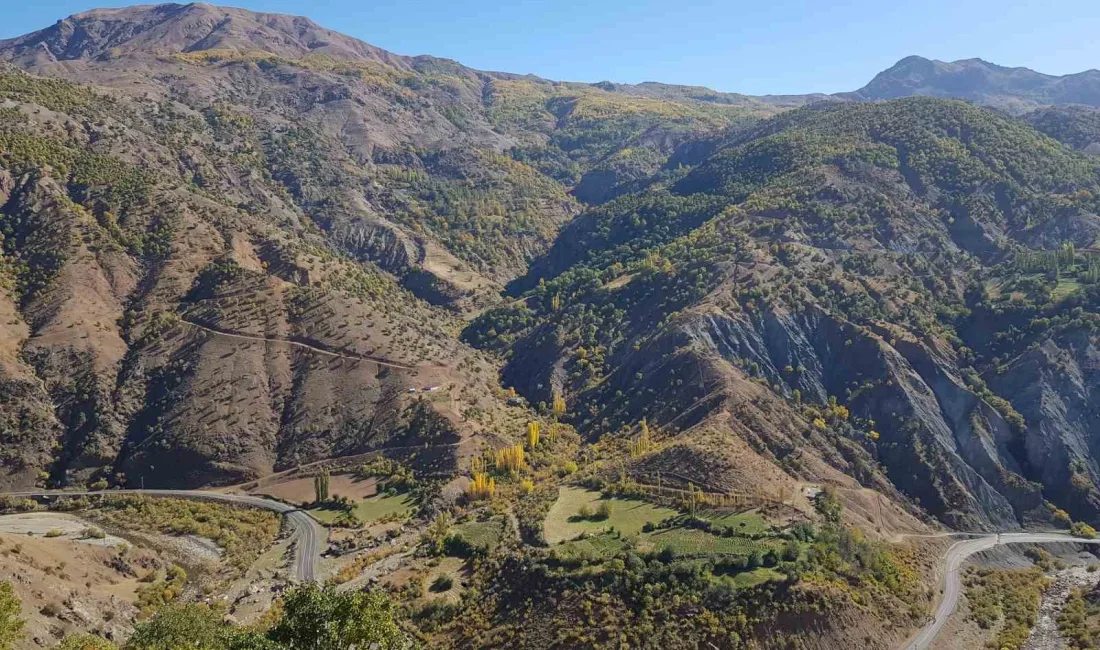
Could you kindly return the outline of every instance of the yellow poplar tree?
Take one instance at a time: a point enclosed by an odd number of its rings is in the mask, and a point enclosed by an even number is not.
[[[553,397],[552,406],[552,411],[555,416],[560,417],[565,415],[567,409],[565,400],[559,393],[555,392]]]
[[[540,425],[537,421],[528,422],[527,431],[527,437],[528,447],[532,449],[536,448],[540,441]]]

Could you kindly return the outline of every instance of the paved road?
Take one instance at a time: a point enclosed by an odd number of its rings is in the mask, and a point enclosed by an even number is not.
[[[1000,544],[1069,542],[1100,544],[1100,539],[1089,540],[1056,533],[1005,533],[1000,535],[986,535],[958,542],[949,548],[945,557],[945,585],[942,600],[935,613],[934,619],[915,637],[905,646],[903,650],[926,650],[939,633],[944,624],[957,607],[961,589],[960,568],[964,561],[972,555]]]
[[[261,497],[212,493],[203,491],[181,490],[132,489],[134,490],[85,491],[71,491],[53,490],[4,493],[4,496],[23,497],[54,496],[75,496],[129,494],[144,494],[148,495],[196,499],[224,502],[269,510],[284,516],[292,530],[291,541],[295,548],[295,553],[291,561],[290,574],[300,581],[307,582],[316,581],[317,569],[320,559],[324,530],[319,523],[301,509],[273,500]]]

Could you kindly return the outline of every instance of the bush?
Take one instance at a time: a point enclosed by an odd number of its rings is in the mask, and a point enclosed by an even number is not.
[[[45,538],[55,538],[60,537],[64,535],[64,531],[60,529],[51,529],[45,533]]]
[[[82,536],[87,539],[104,539],[106,536],[104,531],[96,527],[87,527],[82,532]]]
[[[613,514],[613,507],[610,501],[604,500],[600,502],[600,503],[593,517],[592,518],[596,520],[606,520]]]
[[[441,574],[436,577],[431,586],[431,590],[435,592],[445,592],[452,589],[454,582],[452,576],[445,574]]]
[[[61,644],[57,648],[57,650],[118,650],[116,645],[97,636],[86,634],[79,634],[77,635],[67,636]]]
[[[1096,539],[1097,534],[1096,530],[1091,526],[1083,522],[1075,522],[1070,528],[1070,533],[1077,537],[1088,539]]]

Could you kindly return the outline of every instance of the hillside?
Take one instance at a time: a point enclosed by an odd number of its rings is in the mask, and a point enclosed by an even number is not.
[[[682,144],[754,115],[756,110],[613,94],[595,87],[480,73],[440,59],[398,57],[299,19],[195,4],[92,11],[0,45],[0,57],[36,73],[92,83],[91,88],[3,71],[3,213],[10,296],[5,318],[8,442],[4,447],[9,481],[62,483],[103,473],[147,478],[159,484],[231,482],[320,458],[419,441],[410,389],[444,385],[455,401],[431,407],[448,423],[444,443],[455,443],[482,429],[461,413],[503,410],[490,362],[457,343],[458,316],[494,300],[503,283],[521,274],[580,206],[571,194],[605,194],[655,172]]]
[[[1046,276],[1025,250],[1094,247],[1097,234],[1098,164],[1014,121],[957,101],[910,99],[888,103],[822,105],[782,114],[720,144],[712,156],[676,180],[586,211],[565,229],[552,250],[512,286],[525,300],[484,314],[466,330],[467,341],[507,354],[504,381],[544,400],[553,389],[570,396],[582,435],[612,435],[642,418],[681,430],[689,448],[718,422],[739,432],[756,453],[798,475],[801,454],[814,449],[842,471],[875,485],[880,469],[900,490],[948,523],[961,528],[1015,526],[1046,515],[1044,497],[1089,520],[1097,516],[1095,448],[1098,433],[1089,415],[1092,288],[1084,279],[1095,260],[1076,254]],[[699,443],[696,456],[718,464],[697,480],[736,479],[737,467],[721,465],[719,448]],[[759,478],[746,474],[742,488]]]
[[[472,69],[444,58],[398,56],[298,17],[195,4],[89,10],[0,46],[0,487],[194,487],[275,496],[311,513],[329,529],[319,575],[349,594],[384,591],[392,629],[433,647],[834,648],[855,638],[879,650],[900,645],[932,606],[942,529],[1000,531],[1100,523],[1100,348],[1100,166],[1094,72],[1057,78],[976,60],[948,63],[908,57],[854,94],[756,97],[669,84],[574,83]],[[269,630],[234,629],[252,647],[285,648],[294,606]],[[95,497],[70,508],[113,503],[133,515],[146,505]],[[181,536],[205,523],[181,517],[162,526]],[[270,599],[287,587],[272,550]],[[37,503],[3,498],[0,510],[35,510]],[[286,597],[325,600],[307,588]],[[137,623],[139,638],[163,619]]]

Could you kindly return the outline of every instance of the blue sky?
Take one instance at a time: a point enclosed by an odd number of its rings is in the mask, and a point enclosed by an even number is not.
[[[784,0],[747,2],[696,0],[556,0],[552,2],[479,2],[472,0],[416,0],[409,2],[357,0],[323,0],[311,3],[288,0],[235,0],[225,3],[256,10],[307,15],[318,23],[401,54],[428,54],[452,58],[474,68],[536,74],[555,80],[636,82],[647,80],[708,86],[719,90],[754,94],[852,91],[904,56],[914,54],[945,60],[978,57],[1008,66],[1025,66],[1054,75],[1100,67],[1100,1],[1054,0],[1013,7],[1011,1],[930,0],[923,2],[853,0],[836,3]],[[36,0],[30,4],[3,0],[0,39],[46,27],[60,18],[96,6],[120,6],[130,3],[89,0]]]

